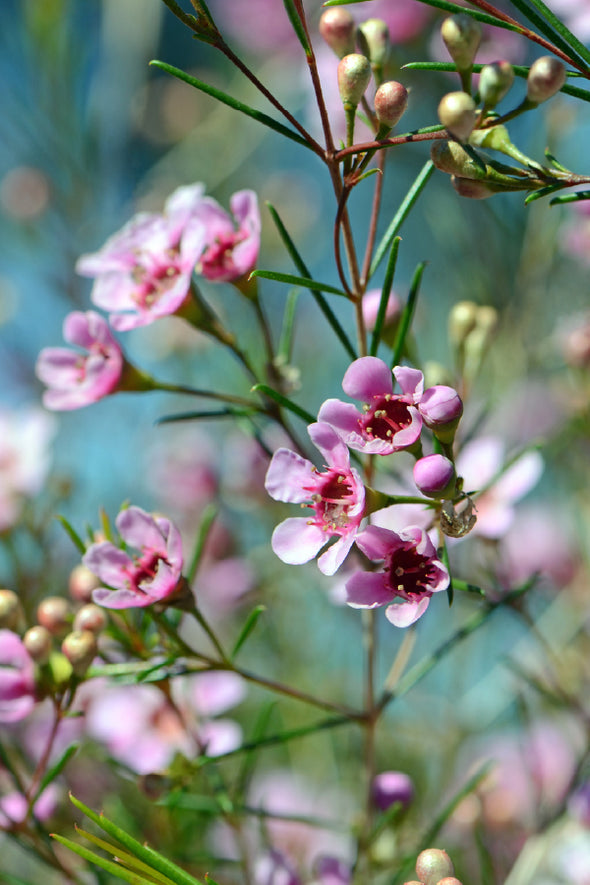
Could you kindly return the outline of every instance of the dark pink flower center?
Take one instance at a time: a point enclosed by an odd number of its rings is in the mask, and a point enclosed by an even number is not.
[[[414,599],[418,596],[431,595],[431,587],[435,581],[435,571],[430,558],[417,552],[413,542],[409,541],[400,548],[393,552],[386,564],[386,578],[393,595],[408,600]]]
[[[310,491],[311,503],[303,506],[311,507],[315,512],[315,518],[308,522],[331,534],[345,534],[350,523],[348,513],[350,509],[356,502],[350,479],[344,474],[335,470],[330,469],[324,473],[316,475],[316,483],[312,486],[304,487],[305,491]]]
[[[205,251],[200,260],[203,275],[207,277],[215,277],[223,274],[226,272],[232,272],[234,266],[232,254],[234,247],[244,239],[244,234],[239,232],[227,232],[217,236],[215,240]]]
[[[375,438],[390,441],[400,431],[408,427],[412,422],[412,415],[408,405],[397,396],[393,394],[387,394],[383,396],[374,397],[373,405],[364,405],[365,413],[359,420],[362,436],[371,440]]]
[[[174,285],[181,271],[177,264],[179,252],[171,248],[167,253],[168,261],[164,263],[156,263],[151,267],[138,264],[133,268],[133,277],[137,285],[132,297],[135,303],[142,309],[150,309],[157,300]]]
[[[142,557],[138,557],[134,559],[134,565],[128,572],[129,587],[135,592],[140,593],[144,593],[139,584],[148,581],[152,581],[155,577],[157,573],[159,562],[163,561],[169,564],[165,557],[162,556],[154,551],[146,551]]]

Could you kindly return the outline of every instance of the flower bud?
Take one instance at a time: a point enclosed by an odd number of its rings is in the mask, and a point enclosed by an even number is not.
[[[354,52],[355,46],[355,22],[349,11],[339,7],[334,7],[325,11],[320,18],[319,25],[319,32],[323,39],[339,58]]]
[[[453,496],[455,491],[455,481],[456,477],[454,465],[449,459],[440,454],[431,454],[416,461],[413,470],[414,480],[418,488],[425,496],[436,499],[445,499]]]
[[[463,412],[463,402],[455,389],[445,385],[436,385],[426,390],[418,406],[424,422],[442,442],[452,442],[456,428]]]
[[[483,66],[480,73],[479,84],[479,92],[484,106],[488,109],[494,108],[499,101],[505,96],[513,84],[514,78],[514,71],[512,66],[507,60],[500,60]]]
[[[477,20],[465,13],[457,13],[445,19],[441,27],[441,35],[449,53],[459,72],[470,70],[480,44],[482,35],[481,26]]]
[[[389,130],[395,126],[407,108],[408,96],[408,91],[404,85],[396,81],[389,81],[382,84],[377,90],[374,99],[374,106],[375,112],[378,122]]]
[[[44,626],[37,625],[27,630],[23,637],[23,643],[30,657],[38,664],[44,664],[48,662],[53,646],[53,639],[51,634]]]
[[[462,345],[471,331],[476,327],[478,307],[474,302],[468,301],[461,301],[456,303],[450,311],[448,325],[450,338],[453,345],[457,347]]]
[[[369,84],[371,77],[371,67],[367,58],[363,55],[354,53],[344,56],[338,66],[338,82],[340,94],[345,109],[355,109],[361,100]]]
[[[470,199],[485,199],[498,193],[498,187],[495,188],[483,182],[451,175],[451,183],[456,192],[461,196]]]
[[[383,20],[376,18],[369,18],[359,26],[358,33],[359,45],[363,54],[367,56],[373,69],[381,69],[387,59],[390,43],[388,26]]]
[[[462,885],[461,881],[456,878],[457,877],[452,876],[448,876],[441,879],[436,885]]]
[[[76,614],[74,619],[73,626],[75,631],[88,630],[96,634],[102,632],[105,628],[107,624],[107,616],[104,609],[92,603],[83,606]]]
[[[443,850],[434,848],[423,850],[419,855],[416,864],[416,872],[423,885],[436,885],[444,877],[452,876],[454,872],[454,867],[447,853]]]
[[[473,130],[477,119],[476,107],[473,98],[465,92],[457,91],[443,96],[438,107],[438,116],[441,123],[451,134],[461,141],[466,141]]]
[[[432,161],[437,168],[443,172],[463,178],[476,179],[486,179],[486,171],[467,152],[460,144],[454,141],[438,140],[433,142],[430,152]]]
[[[92,591],[100,586],[100,580],[84,565],[81,563],[71,571],[69,579],[69,591],[70,595],[75,601],[86,603],[91,601],[92,597]]]
[[[14,632],[19,632],[24,626],[24,613],[19,598],[12,590],[6,589],[0,589],[0,628],[12,630]]]
[[[44,598],[37,608],[37,619],[39,624],[43,626],[54,636],[62,636],[70,629],[71,621],[72,620],[70,606],[67,600],[63,597],[52,596]]]
[[[89,630],[80,630],[69,633],[62,642],[61,650],[71,665],[75,675],[80,676],[84,675],[96,655],[98,648],[95,634]]]
[[[566,69],[562,62],[552,56],[543,56],[535,61],[530,68],[527,80],[527,99],[531,102],[538,104],[550,98],[559,91],[566,81]]]
[[[382,811],[386,811],[390,807],[396,803],[401,804],[404,809],[410,805],[414,796],[414,787],[411,779],[406,773],[395,771],[386,771],[377,775],[373,780],[371,793],[373,802],[376,807]]]

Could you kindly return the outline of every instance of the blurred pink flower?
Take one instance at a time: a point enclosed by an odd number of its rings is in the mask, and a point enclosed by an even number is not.
[[[230,200],[231,216],[211,197],[204,197],[198,205],[195,215],[204,225],[206,232],[205,246],[196,267],[196,272],[211,281],[235,281],[248,274],[254,269],[259,254],[261,225],[256,193],[248,189],[234,193]]]
[[[372,784],[371,793],[374,804],[380,811],[385,811],[394,804],[399,803],[403,808],[407,808],[411,803],[414,797],[414,785],[409,775],[399,771],[385,771],[376,775]]]
[[[118,686],[101,684],[87,706],[85,721],[88,736],[105,744],[112,756],[140,775],[165,770],[177,752],[191,759],[200,754],[215,756],[231,751],[240,745],[242,738],[241,728],[232,720],[214,718],[242,701],[245,695],[244,683],[235,673],[209,672],[186,677],[178,677],[171,682],[171,697],[151,684]]]
[[[19,721],[28,716],[35,706],[37,700],[35,694],[34,663],[18,635],[10,630],[2,629],[0,633],[0,723],[10,723]]]
[[[24,499],[33,497],[40,492],[49,471],[50,461],[50,444],[57,428],[54,418],[41,409],[28,408],[12,410],[0,410],[0,531],[7,529],[19,519]]]
[[[529,492],[537,483],[543,470],[543,459],[537,451],[529,451],[522,455],[494,481],[494,477],[498,475],[505,461],[504,444],[500,437],[479,437],[466,444],[461,450],[456,460],[457,475],[464,478],[463,489],[468,492],[474,492],[492,483],[482,494],[475,497],[477,521],[472,531],[485,537],[497,539],[503,536],[512,525],[515,513],[515,504]]]
[[[326,459],[327,471],[321,472],[309,461],[287,449],[279,449],[274,455],[266,475],[265,488],[275,500],[303,504],[313,511],[314,516],[288,518],[275,529],[272,539],[273,550],[280,559],[291,564],[302,564],[315,557],[330,539],[335,536],[339,539],[318,559],[318,567],[322,573],[331,575],[340,567],[351,547],[363,517],[365,500],[364,486],[356,470],[350,467],[348,450],[329,424],[319,422],[309,426],[308,431],[312,441]]]
[[[36,366],[36,374],[49,388],[43,395],[43,403],[48,409],[65,410],[78,408],[97,401],[115,391],[120,381],[124,363],[121,348],[112,335],[106,321],[94,311],[73,311],[64,320],[63,332],[65,340],[86,350],[86,355],[67,348],[44,348],[39,355]]]
[[[536,574],[548,578],[555,587],[562,588],[568,585],[573,578],[581,557],[575,546],[576,533],[571,524],[568,513],[557,512],[554,505],[523,506],[509,531],[503,536],[498,566],[499,575],[507,586],[517,586]]]
[[[396,626],[403,627],[411,625],[426,611],[433,593],[446,589],[450,580],[447,570],[437,557],[435,548],[426,532],[417,526],[410,526],[398,533],[371,525],[355,538],[357,546],[371,561],[383,561],[383,569],[378,572],[357,571],[347,582],[347,604],[355,608],[372,608],[387,606],[385,614],[388,620]]]
[[[367,356],[354,361],[345,373],[342,384],[344,392],[351,397],[364,402],[362,413],[353,404],[330,398],[320,407],[317,420],[331,424],[343,441],[352,448],[370,454],[387,455],[411,446],[419,439],[422,427],[422,418],[417,406],[423,395],[423,374],[418,370],[398,366],[393,369],[393,375],[402,390],[402,394],[394,394],[392,372],[385,362],[375,357]]]
[[[165,599],[175,592],[182,576],[183,558],[181,537],[177,528],[167,519],[150,515],[138,507],[132,506],[120,512],[116,519],[116,525],[122,539],[127,545],[142,552],[135,557],[108,541],[92,544],[83,556],[82,563],[112,589],[101,587],[94,590],[92,594],[93,601],[108,608],[119,609],[133,607],[143,607]]]
[[[590,201],[584,201],[573,205],[571,219],[564,223],[560,232],[561,245],[564,252],[576,258],[584,265],[588,266],[590,262]]]
[[[24,821],[27,815],[28,807],[28,800],[22,793],[14,792],[9,792],[0,797],[0,828],[8,830]],[[56,812],[58,797],[58,787],[54,784],[50,784],[38,797],[33,807],[33,814],[38,821],[46,821]]]
[[[98,252],[82,256],[77,262],[76,269],[82,275],[96,278],[91,296],[96,305],[111,312],[109,320],[114,329],[122,331],[148,324],[163,316],[174,314],[181,306],[189,291],[193,269],[206,244],[207,231],[195,212],[202,201],[204,188],[201,183],[177,189],[168,199],[163,215],[143,213],[137,215],[117,233],[112,236]]]

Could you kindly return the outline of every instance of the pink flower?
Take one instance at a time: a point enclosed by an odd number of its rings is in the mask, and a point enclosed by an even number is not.
[[[253,191],[245,190],[234,193],[229,202],[233,218],[212,198],[206,197],[200,201],[196,215],[202,222],[206,230],[206,243],[195,270],[208,280],[221,282],[237,280],[252,271],[257,261],[260,243],[260,220],[257,197]]]
[[[132,556],[126,551],[108,541],[92,544],[83,556],[83,564],[111,588],[99,587],[92,592],[93,601],[108,608],[120,609],[132,607],[143,607],[167,598],[175,591],[182,576],[183,561],[181,536],[177,528],[168,519],[152,516],[134,505],[120,512],[116,519],[116,526],[125,544],[141,551],[139,556]]]
[[[172,699],[168,698],[164,692],[151,685],[101,685],[89,703],[86,715],[86,725],[89,736],[105,744],[113,757],[140,775],[166,769],[178,751],[191,760],[202,753],[212,756],[220,755],[241,746],[242,730],[233,720],[213,718],[241,702],[245,695],[244,682],[235,673],[207,672],[198,675],[177,678],[171,682]]]
[[[410,805],[414,797],[414,785],[409,775],[399,771],[385,771],[376,775],[372,782],[371,793],[374,804],[380,811],[385,811],[397,802],[405,809]]]
[[[356,544],[368,558],[374,561],[383,561],[384,565],[382,571],[371,573],[359,571],[350,578],[346,585],[349,605],[356,608],[373,608],[386,605],[386,618],[396,626],[404,627],[414,623],[426,610],[433,593],[447,588],[449,577],[446,567],[437,559],[435,547],[425,531],[417,526],[410,526],[398,533],[372,525],[356,537]],[[402,599],[401,603],[392,604],[395,599]]]
[[[0,828],[8,830],[24,822],[27,816],[29,805],[28,799],[20,792],[7,792],[0,800]],[[56,812],[58,796],[58,788],[53,782],[38,797],[33,807],[33,814],[38,821],[46,821]]]
[[[70,410],[95,402],[116,390],[123,370],[124,360],[120,346],[113,337],[106,321],[94,311],[74,311],[65,318],[63,329],[65,340],[86,350],[86,355],[66,348],[44,348],[37,359],[36,374],[49,388],[44,394],[43,401],[47,408],[55,410]]]
[[[75,267],[79,274],[96,278],[91,297],[95,304],[111,312],[109,320],[114,329],[122,331],[149,324],[161,317],[175,313],[181,306],[189,291],[193,269],[206,244],[206,230],[195,211],[202,201],[203,185],[197,184],[177,189],[167,201],[163,215],[139,213],[120,231],[111,237],[97,253],[82,256]]]
[[[24,499],[33,497],[41,491],[50,467],[50,444],[56,428],[54,417],[49,415],[41,408],[28,408],[17,410],[0,410],[0,531],[7,529],[17,521],[20,515]]]
[[[334,574],[344,560],[351,547],[363,516],[365,499],[364,486],[356,470],[350,467],[348,451],[333,429],[327,424],[319,422],[308,427],[309,436],[326,460],[327,470],[321,473],[310,461],[287,449],[279,449],[274,455],[266,476],[265,486],[269,494],[276,500],[307,505],[313,512],[312,516],[288,518],[275,529],[272,539],[273,550],[282,561],[292,564],[301,564],[313,559],[331,538],[337,535],[338,539],[319,559],[317,564],[321,572],[328,575]]]
[[[2,629],[0,633],[0,723],[8,723],[20,721],[30,714],[36,704],[34,672],[34,663],[30,657],[19,636],[10,630]]]
[[[393,374],[402,390],[402,394],[394,394],[392,373],[386,363],[375,357],[368,356],[355,360],[345,373],[342,384],[345,393],[364,402],[363,411],[359,412],[354,405],[330,398],[320,408],[317,420],[331,424],[347,446],[369,454],[387,455],[411,446],[419,439],[422,427],[422,418],[417,406],[423,395],[423,376],[420,371],[406,367],[394,367]]]

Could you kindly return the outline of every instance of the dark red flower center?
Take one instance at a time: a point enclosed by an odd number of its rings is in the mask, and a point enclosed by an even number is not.
[[[417,552],[413,542],[409,541],[405,543],[403,547],[395,551],[386,565],[386,572],[389,585],[393,595],[408,600],[431,593],[430,589],[435,579],[435,573],[430,558]]]
[[[412,424],[412,416],[408,404],[392,393],[384,396],[375,397],[373,404],[365,406],[365,413],[359,420],[362,435],[371,440],[376,438],[389,441],[400,431]]]

